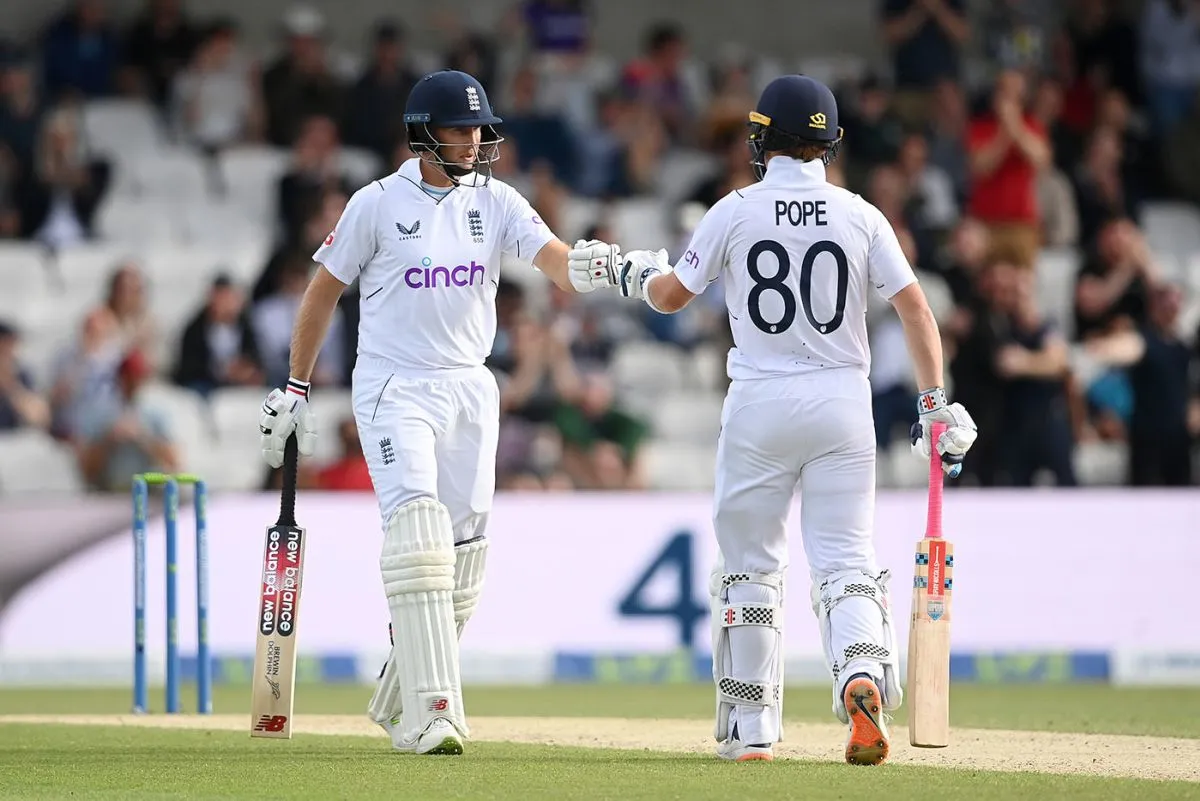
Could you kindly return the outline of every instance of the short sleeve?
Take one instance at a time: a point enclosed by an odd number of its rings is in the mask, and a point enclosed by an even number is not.
[[[884,299],[889,300],[897,293],[909,285],[917,281],[915,273],[909,264],[896,235],[891,225],[879,210],[873,206],[869,206],[870,214],[868,218],[871,229],[868,256],[868,268],[869,278],[874,288]]]
[[[725,264],[728,245],[728,236],[733,205],[733,195],[729,195],[710,208],[697,225],[686,250],[676,265],[674,271],[681,284],[694,295],[702,294],[709,284],[718,278]]]
[[[531,262],[544,245],[557,238],[526,199],[517,191],[506,184],[500,184],[503,188],[499,194],[505,210],[505,224],[503,232],[502,251],[505,256]]]
[[[313,255],[313,260],[324,265],[335,278],[348,285],[356,279],[364,266],[372,259],[376,251],[376,235],[375,212],[377,202],[382,195],[382,189],[376,181],[360,189],[351,197],[336,226]]]

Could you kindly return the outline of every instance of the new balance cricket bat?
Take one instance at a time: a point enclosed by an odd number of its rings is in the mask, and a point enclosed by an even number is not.
[[[280,515],[276,524],[267,529],[261,578],[251,709],[251,737],[290,739],[294,706],[297,625],[304,563],[305,531],[296,524],[295,515],[298,463],[297,439],[294,432],[286,442]]]
[[[916,747],[946,747],[949,743],[950,632],[953,565],[953,545],[944,539],[942,530],[943,474],[940,456],[936,450],[936,442],[947,427],[942,423],[934,423],[932,427],[927,522],[926,536],[918,542],[916,550],[907,669],[907,689],[910,744]]]

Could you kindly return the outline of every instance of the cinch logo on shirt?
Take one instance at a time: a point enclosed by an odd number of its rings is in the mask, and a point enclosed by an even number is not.
[[[404,272],[404,281],[408,287],[415,289],[457,286],[473,286],[478,275],[480,285],[485,281],[486,268],[472,260],[469,265],[447,266],[432,266],[432,261],[428,256],[421,260],[421,267],[412,267]]]

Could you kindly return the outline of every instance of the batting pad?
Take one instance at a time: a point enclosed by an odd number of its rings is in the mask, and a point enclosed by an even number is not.
[[[812,596],[814,611],[818,616],[827,664],[833,679],[833,711],[843,723],[849,722],[842,695],[843,685],[850,676],[859,673],[869,673],[880,685],[885,709],[898,709],[903,699],[899,675],[899,652],[887,587],[890,573],[886,570],[876,576],[856,568],[834,573],[813,587]]]
[[[717,715],[714,733],[719,743],[731,737],[730,717],[736,708],[739,740],[745,743],[776,743],[781,738],[782,659],[782,577],[777,574],[735,573],[722,575],[719,589],[716,621],[717,638],[714,644],[714,676],[716,680]]]
[[[395,644],[392,651],[401,689],[403,738],[414,740],[434,718],[441,717],[451,722],[464,737],[468,736],[461,691],[458,645],[453,602],[455,557],[451,518],[445,506],[431,499],[422,498],[402,506],[393,516],[386,531],[380,561],[381,572],[391,614]]]
[[[464,627],[476,609],[482,589],[485,572],[488,542],[485,537],[479,536],[455,545],[454,589],[452,595],[457,634],[461,638]]]

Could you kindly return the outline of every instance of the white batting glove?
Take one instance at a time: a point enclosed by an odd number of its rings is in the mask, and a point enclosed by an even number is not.
[[[910,433],[913,451],[926,462],[930,459],[932,424],[939,421],[947,426],[939,438],[935,448],[941,457],[943,471],[953,479],[961,473],[963,458],[977,438],[977,427],[970,415],[960,403],[947,404],[944,390],[940,386],[920,392],[918,399],[919,421],[913,424]]]
[[[261,446],[264,460],[270,467],[279,468],[283,465],[286,441],[292,433],[296,433],[299,454],[308,457],[315,453],[316,433],[316,417],[308,403],[309,383],[290,378],[285,389],[273,389],[263,404],[260,415]]]
[[[568,274],[570,282],[578,293],[587,293],[599,288],[617,285],[617,271],[621,263],[620,246],[615,244],[609,244],[596,240],[579,240],[568,254]]]
[[[639,299],[646,299],[645,286],[651,278],[671,272],[667,251],[662,249],[657,251],[635,250],[625,254],[624,262],[619,273],[618,287],[622,296]]]

